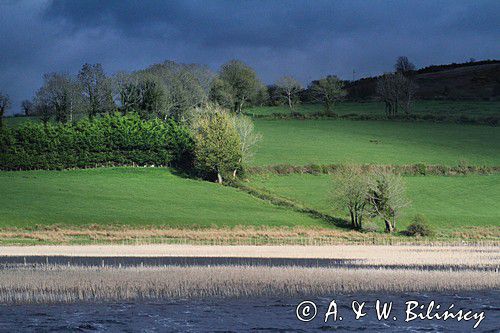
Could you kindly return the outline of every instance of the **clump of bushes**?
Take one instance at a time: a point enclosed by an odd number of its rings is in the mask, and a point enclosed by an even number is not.
[[[410,204],[405,195],[405,186],[401,175],[392,174],[382,171],[366,172],[359,166],[352,166],[347,165],[340,168],[334,178],[334,187],[332,200],[337,207],[344,210],[349,214],[352,228],[363,229],[363,221],[369,218],[379,218],[383,220],[385,225],[385,231],[391,233],[395,231],[396,227],[396,222],[400,213],[400,211]]]
[[[417,214],[413,219],[412,223],[409,225],[405,233],[409,236],[416,236],[429,237],[434,235],[435,234],[426,217],[425,216],[421,214]]]
[[[116,114],[90,119],[84,119],[75,123],[64,124],[52,123],[47,124],[28,122],[16,128],[3,128],[0,132],[0,170],[59,169],[92,167],[106,165],[152,165],[189,167],[192,163],[193,140],[189,130],[184,126],[172,120],[164,121],[158,119],[144,120],[135,114],[125,115]]]

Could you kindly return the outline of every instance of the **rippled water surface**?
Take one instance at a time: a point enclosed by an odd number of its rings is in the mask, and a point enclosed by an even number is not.
[[[416,320],[405,323],[405,301],[414,300],[426,305],[432,300],[441,305],[441,309],[447,309],[453,302],[455,310],[463,309],[478,312],[484,311],[485,318],[475,332],[500,332],[500,291],[484,291],[479,292],[416,294],[379,294],[333,295],[306,298],[317,304],[317,316],[309,322],[301,322],[296,317],[296,306],[305,298],[259,298],[184,300],[147,302],[89,303],[43,305],[0,305],[0,332],[65,332],[70,331],[93,332],[196,332],[231,331],[235,332],[266,331],[273,332],[342,331],[356,331],[377,332],[381,331],[404,332],[471,332],[475,321],[438,320],[430,321]],[[377,299],[386,302],[393,302],[393,311],[389,320],[377,321],[374,306]],[[323,322],[325,313],[332,298],[338,305],[338,317],[342,316],[342,320]],[[366,303],[364,308],[368,315],[356,321],[350,305],[353,300]]]

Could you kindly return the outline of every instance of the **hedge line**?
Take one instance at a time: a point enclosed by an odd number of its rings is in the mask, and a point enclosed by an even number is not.
[[[489,174],[500,173],[500,166],[477,166],[461,165],[455,166],[433,165],[427,165],[422,162],[417,164],[401,165],[373,165],[369,164],[361,165],[362,170],[366,172],[375,172],[380,171],[399,174],[407,176],[420,175],[436,175],[447,176],[473,174]],[[299,174],[335,174],[342,164],[334,164],[320,165],[312,164],[300,166],[287,164],[276,164],[278,165],[256,166],[248,168],[246,172],[250,174],[274,174],[278,175]]]
[[[429,122],[448,123],[482,125],[497,126],[500,122],[500,117],[496,116],[482,117],[472,117],[464,115],[460,116],[451,116],[431,114],[413,114],[405,115],[405,114],[389,117],[389,118],[384,115],[374,114],[362,114],[352,113],[339,115],[335,113],[327,114],[322,112],[306,113],[292,112],[294,113],[273,113],[270,115],[262,115],[247,113],[251,117],[263,119],[283,120],[292,119],[306,120],[311,119],[335,119],[358,120],[388,120],[414,122],[419,121]]]
[[[70,124],[62,124],[50,123],[46,124],[30,122],[14,128],[1,128],[0,133],[0,169],[7,170],[52,169],[81,168],[108,165],[170,165],[177,166],[191,163],[192,139],[188,130],[172,120],[165,122],[157,119],[144,121],[138,115],[130,115],[124,116],[116,114],[90,120],[86,119]]]

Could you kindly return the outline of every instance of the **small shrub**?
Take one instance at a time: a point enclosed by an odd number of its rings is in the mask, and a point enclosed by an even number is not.
[[[426,217],[420,214],[417,214],[413,219],[412,223],[409,225],[406,231],[406,234],[410,236],[421,236],[426,237],[433,236],[434,232],[428,221]]]
[[[378,225],[375,222],[371,221],[365,221],[362,226],[362,230],[366,232],[378,232],[380,229]]]
[[[426,175],[427,171],[427,168],[425,164],[424,163],[420,163],[415,165],[416,171],[418,174],[422,175]]]

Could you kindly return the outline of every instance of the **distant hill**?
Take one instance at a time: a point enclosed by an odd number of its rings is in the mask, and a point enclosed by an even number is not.
[[[410,73],[414,78],[418,86],[417,94],[417,98],[422,99],[479,100],[500,100],[500,60],[488,60],[482,61],[434,66],[430,66],[414,71]],[[369,100],[375,98],[376,94],[376,81],[379,77],[371,77],[345,83],[348,91],[348,99],[353,100]]]

